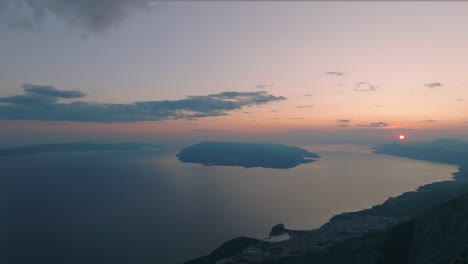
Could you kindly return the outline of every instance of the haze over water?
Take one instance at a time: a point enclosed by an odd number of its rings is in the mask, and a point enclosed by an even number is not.
[[[292,229],[311,229],[319,227],[335,214],[366,208],[430,182],[448,180],[457,168],[453,166],[419,161],[374,154],[364,147],[349,145],[314,145],[305,148],[322,156],[318,161],[286,170],[257,168],[247,169],[236,167],[210,167],[179,162],[174,156],[178,150],[152,151],[107,152],[42,154],[0,159],[0,163],[7,176],[0,180],[9,208],[15,208],[16,212],[5,219],[10,228],[10,236],[15,238],[8,243],[15,250],[20,250],[25,243],[32,255],[49,253],[68,262],[71,255],[76,262],[97,263],[111,260],[118,262],[138,261],[158,263],[175,263],[208,253],[228,239],[243,235],[260,238],[265,237],[273,225],[281,223]],[[20,236],[15,230],[30,230]],[[76,256],[69,252],[83,252]]]

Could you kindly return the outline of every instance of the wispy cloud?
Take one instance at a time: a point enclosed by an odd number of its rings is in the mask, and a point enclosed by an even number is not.
[[[388,127],[389,125],[388,123],[384,122],[375,122],[371,123],[358,124],[355,126],[364,127],[370,127],[374,128],[383,127]]]
[[[349,123],[352,121],[348,119],[337,119],[336,121],[339,123]]]
[[[82,92],[78,91],[68,90],[59,90],[52,86],[37,85],[27,84],[21,85],[26,93],[24,95],[20,95],[5,97],[0,97],[0,103],[5,103],[10,104],[10,106],[16,105],[16,107],[21,106],[35,106],[51,104],[57,103],[59,99],[67,99],[84,97],[86,94]]]
[[[338,127],[346,127],[350,126],[350,124],[351,120],[347,119],[337,119],[336,122]]]
[[[305,118],[302,117],[292,117],[287,119],[291,120],[301,120]]]
[[[314,105],[301,105],[296,107],[300,108],[313,108],[316,106]]]
[[[70,91],[59,90],[52,86],[38,85],[27,84],[23,84],[22,86],[25,92],[31,95],[37,95],[50,97],[65,98],[78,98],[85,97],[86,93],[80,91],[68,90]]]
[[[84,97],[86,95],[78,91],[64,90],[59,90],[52,86],[23,85],[26,94],[6,97],[0,97],[0,119],[7,120],[32,120],[65,121],[100,122],[122,122],[155,121],[170,119],[188,119],[228,115],[229,111],[239,110],[248,106],[261,105],[271,102],[286,100],[285,97],[272,95],[264,91],[250,92],[238,92],[230,91],[202,96],[189,96],[182,100],[144,101],[126,104],[109,104],[79,101],[67,103],[59,102],[59,99],[63,99]]]
[[[2,7],[0,9],[3,13],[4,20],[6,18],[8,24],[13,27],[27,29],[38,29],[47,17],[47,16],[52,15],[64,21],[72,27],[77,27],[94,32],[99,32],[118,25],[123,22],[128,15],[137,10],[144,10],[148,9],[150,0],[137,0],[133,1],[127,0],[24,0],[20,1],[16,0],[2,0]]]
[[[372,92],[376,91],[377,86],[370,84],[372,83],[362,81],[360,82],[355,84],[356,89],[354,90],[357,92]]]
[[[262,89],[262,90],[267,88],[270,87],[274,86],[274,83],[269,83],[271,84],[261,84],[254,86],[258,89]]]
[[[423,121],[431,123],[437,122],[437,120],[429,119]]]
[[[192,129],[192,132],[202,132],[200,133],[209,132],[207,133],[214,132],[227,132],[227,130],[223,130],[207,129]]]
[[[433,88],[442,87],[443,85],[442,83],[438,82],[434,82],[432,83],[428,83],[423,85],[428,88]]]
[[[383,106],[381,105],[377,105],[379,104],[375,105],[368,106],[368,108],[379,108]]]
[[[343,76],[345,74],[344,72],[330,71],[329,72],[325,72],[324,74],[329,75],[339,76]]]

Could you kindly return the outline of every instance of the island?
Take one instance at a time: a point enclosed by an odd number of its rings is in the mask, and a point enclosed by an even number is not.
[[[225,142],[202,142],[190,146],[181,150],[177,155],[179,160],[186,163],[196,163],[208,166],[237,166],[247,168],[252,168],[257,167],[279,169],[287,169],[295,167],[301,164],[313,162],[320,156],[298,147],[279,144],[255,143]]]

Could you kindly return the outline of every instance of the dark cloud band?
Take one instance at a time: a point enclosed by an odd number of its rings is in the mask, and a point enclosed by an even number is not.
[[[366,127],[376,128],[381,127],[388,127],[389,125],[388,123],[384,122],[372,122],[374,123],[358,124],[355,126]]]
[[[82,92],[78,91],[71,91],[73,90],[67,91],[59,90],[52,86],[42,86],[38,85],[24,84],[23,87],[24,91],[29,94],[41,95],[50,97],[65,98],[78,98],[86,96],[86,94]]]
[[[428,83],[423,85],[428,88],[433,88],[442,87],[443,85],[443,84],[439,82],[436,82],[432,83]]]
[[[272,102],[287,100],[282,96],[274,96],[264,91],[250,92],[225,92],[203,96],[190,96],[182,100],[146,101],[124,104],[109,104],[78,101],[67,103],[59,102],[59,99],[76,98],[85,96],[85,94],[77,91],[69,91],[59,90],[52,86],[24,85],[25,94],[0,98],[0,119],[7,120],[79,121],[84,122],[122,122],[155,121],[171,119],[211,117],[227,115],[229,111],[238,110],[248,106],[260,105]]]
[[[343,72],[331,71],[329,72],[325,72],[326,75],[343,76],[344,74]]]
[[[143,10],[149,7],[150,0],[24,0],[20,1],[14,0],[2,0],[0,3],[0,9],[7,18],[9,25],[18,28],[35,29],[40,26],[47,16],[52,15],[64,21],[74,27],[79,27],[91,31],[98,32],[120,24],[125,18],[129,14],[135,10]]]

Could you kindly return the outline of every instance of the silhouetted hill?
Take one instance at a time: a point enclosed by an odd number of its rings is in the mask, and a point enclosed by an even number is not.
[[[186,262],[186,264],[209,264],[214,263],[218,260],[226,258],[231,256],[237,253],[242,251],[248,247],[259,243],[259,240],[251,238],[245,237],[238,237],[223,243],[220,247],[215,250],[208,256],[202,257]]]
[[[227,142],[202,142],[190,146],[182,150],[177,156],[180,161],[190,163],[198,163],[207,166],[238,166],[247,168],[258,167],[281,169],[286,169],[294,167],[304,163],[312,162],[320,156],[298,147],[276,144],[247,143]]]
[[[421,160],[459,165],[462,165],[468,162],[468,142],[458,139],[445,139],[440,139],[427,143],[396,143],[374,147],[373,149],[375,153],[411,158]]]

